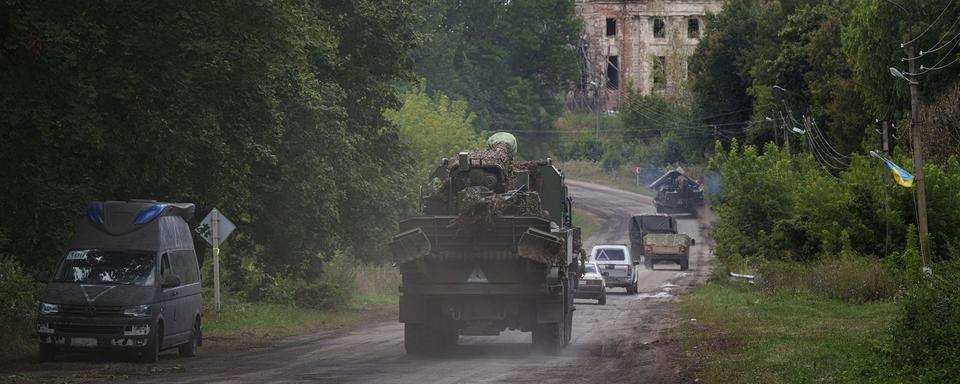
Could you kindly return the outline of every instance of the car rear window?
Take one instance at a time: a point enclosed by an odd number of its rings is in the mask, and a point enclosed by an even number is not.
[[[597,273],[597,271],[596,267],[592,264],[586,264],[584,268],[584,273]]]
[[[617,261],[625,261],[625,252],[620,249],[609,249],[603,248],[597,251],[595,258],[596,260]]]

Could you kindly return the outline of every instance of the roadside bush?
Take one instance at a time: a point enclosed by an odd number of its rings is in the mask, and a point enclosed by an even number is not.
[[[960,375],[960,261],[954,261],[933,266],[933,276],[920,277],[909,288],[900,300],[900,313],[892,329],[893,339],[890,356],[894,363],[914,382],[954,382]]]
[[[892,299],[897,294],[899,285],[895,273],[877,260],[862,258],[856,258],[848,260],[829,260],[810,263],[771,262],[765,263],[758,268],[756,284],[762,291],[773,294],[782,293],[794,293],[809,294],[852,303],[862,303]]]
[[[347,307],[352,297],[353,285],[340,285],[323,281],[317,281],[309,282],[302,279],[268,277],[263,279],[256,291],[248,293],[248,297],[256,301],[290,305],[302,308],[328,310],[339,309]]]
[[[25,272],[20,264],[11,257],[0,256],[0,333],[13,337],[6,338],[4,343],[0,344],[0,357],[12,356],[19,354],[31,344],[30,335],[34,332],[37,303],[41,287],[30,275]]]

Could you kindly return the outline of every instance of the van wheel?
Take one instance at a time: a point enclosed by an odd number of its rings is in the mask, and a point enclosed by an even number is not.
[[[162,334],[162,326],[158,324],[157,329],[148,336],[147,344],[141,354],[141,360],[145,363],[155,363],[159,361],[160,344],[163,339]]]
[[[629,294],[635,294],[636,292],[636,285],[633,283],[629,283],[631,284],[626,287],[626,293]]]
[[[57,352],[56,346],[53,344],[39,344],[39,352],[38,356],[41,362],[49,362],[54,360],[56,356]]]
[[[183,357],[195,357],[197,354],[197,349],[200,333],[200,324],[198,320],[195,320],[191,335],[188,342],[179,346],[179,355]]]
[[[598,304],[601,305],[605,305],[606,303],[606,297],[605,293],[603,294],[602,294],[598,300]]]

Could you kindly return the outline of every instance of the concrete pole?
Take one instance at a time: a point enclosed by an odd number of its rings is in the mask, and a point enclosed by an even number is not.
[[[889,255],[889,249],[891,241],[889,217],[889,187],[891,184],[891,174],[888,168],[884,165],[883,172],[884,198],[884,207],[885,237],[884,256]],[[884,155],[888,158],[890,157],[889,136],[889,124],[885,119],[882,123],[882,148]]]
[[[919,112],[919,77],[911,75],[910,88],[911,106],[910,123],[915,171],[914,176],[914,183],[916,187],[916,199],[919,235],[922,263],[925,268],[929,259],[928,228],[925,191],[924,162],[920,130],[918,122]],[[907,49],[909,68],[911,74],[916,74],[915,44],[913,40],[912,17],[908,21],[908,36],[910,43]]]

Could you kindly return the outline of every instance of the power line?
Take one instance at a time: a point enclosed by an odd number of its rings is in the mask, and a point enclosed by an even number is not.
[[[937,17],[925,30],[915,37],[909,41],[905,43],[901,43],[901,49],[907,45],[912,43],[923,36],[926,33],[933,27],[950,7],[952,4],[953,0],[950,0]]]

